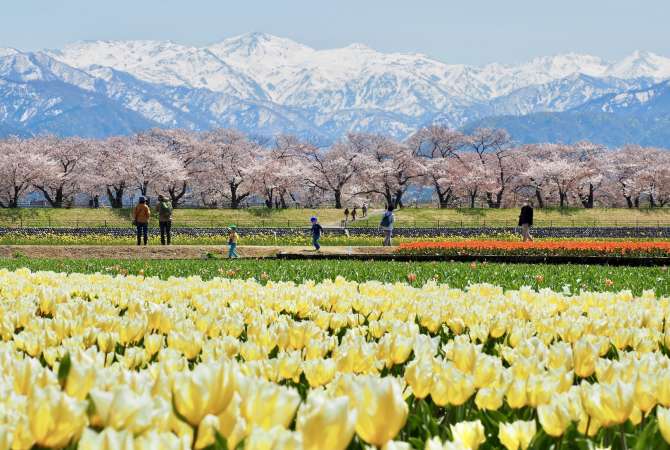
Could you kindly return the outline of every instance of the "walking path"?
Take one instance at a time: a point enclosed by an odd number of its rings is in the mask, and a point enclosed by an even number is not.
[[[0,249],[0,258],[16,258],[20,257],[39,258],[81,259],[85,258],[108,259],[198,259],[212,257],[227,258],[228,247],[224,245],[185,245],[163,246],[150,245],[145,247],[113,245],[107,246],[79,245],[62,246],[54,245],[2,245]],[[275,257],[278,252],[284,252],[302,254],[314,253],[313,248],[306,246],[238,246],[238,251],[243,258],[262,258]],[[392,252],[392,248],[366,246],[362,247],[322,246],[320,253],[325,254],[343,255],[354,254],[387,254]]]

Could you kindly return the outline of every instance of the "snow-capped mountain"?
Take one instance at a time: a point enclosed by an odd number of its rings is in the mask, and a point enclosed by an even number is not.
[[[151,124],[194,129],[234,126],[253,133],[293,133],[332,141],[350,131],[378,132],[403,137],[425,124],[439,122],[455,127],[489,116],[565,111],[587,103],[602,96],[649,88],[652,84],[670,78],[670,59],[647,52],[636,52],[617,62],[609,62],[597,57],[572,53],[535,59],[519,65],[490,64],[480,67],[444,63],[421,54],[381,53],[359,43],[336,49],[314,49],[288,39],[261,33],[249,33],[203,47],[187,46],[168,41],[100,41],[78,42],[57,50],[30,53],[0,48],[0,83],[13,85],[12,106],[7,95],[0,98],[0,109],[18,111],[17,101],[27,109],[33,95],[57,103],[60,96],[43,83],[58,83],[107,102],[118,112],[127,111]],[[25,128],[27,133],[40,132],[25,125],[14,112],[11,127],[7,121],[0,130]],[[45,107],[34,106],[28,116],[38,117]],[[27,93],[24,99],[17,93],[18,85]],[[51,109],[50,121],[57,120],[58,115]]]

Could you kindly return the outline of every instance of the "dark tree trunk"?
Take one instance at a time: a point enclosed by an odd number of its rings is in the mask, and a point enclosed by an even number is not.
[[[476,201],[477,196],[477,192],[476,191],[469,194],[469,207],[474,210]]]
[[[187,183],[184,181],[179,189],[174,186],[169,187],[168,190],[172,205],[173,208],[177,208],[181,200],[185,194],[187,189]]]
[[[625,195],[624,195],[626,202],[628,208],[631,209],[634,207],[634,204],[632,199],[631,196]]]
[[[342,209],[342,193],[340,189],[335,189],[334,192],[335,208],[338,209]]]
[[[560,207],[561,209],[565,207],[567,200],[567,193],[560,191],[559,190]]]
[[[399,190],[398,189],[395,193],[394,203],[393,203],[395,208],[402,208],[403,206],[402,200],[403,192]]]
[[[536,188],[535,192],[535,196],[538,203],[538,208],[544,208],[545,206],[544,198],[542,197],[542,193],[540,189]]]
[[[489,192],[486,193],[487,203],[489,207],[489,208],[498,209],[501,207],[503,192],[504,194],[504,190],[499,190],[501,191],[496,192],[494,197],[493,193]]]
[[[438,183],[434,183],[436,193],[438,197],[439,206],[441,209],[448,208],[452,198],[452,189],[448,188],[445,190],[443,192]]]
[[[52,197],[47,190],[42,187],[36,187],[44,196],[46,200],[50,205],[51,207],[56,208],[63,208],[63,190],[61,186],[54,192],[54,196]]]
[[[123,187],[111,189],[107,186],[106,191],[111,207],[117,209],[122,208],[123,204],[123,199],[124,189]]]
[[[247,191],[247,193],[239,194],[238,191],[239,184],[233,183],[229,183],[231,203],[231,209],[237,209],[240,207],[241,203],[249,194]]]
[[[657,204],[655,199],[653,195],[654,194],[649,194],[649,203],[651,208],[653,208],[657,207]]]
[[[594,188],[592,184],[590,182],[589,186],[589,190],[587,195],[586,196],[582,196],[581,201],[584,207],[585,208],[589,209],[593,208],[594,204]]]

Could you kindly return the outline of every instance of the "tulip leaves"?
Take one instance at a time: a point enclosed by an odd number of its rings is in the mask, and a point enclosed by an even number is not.
[[[64,356],[61,360],[59,365],[57,377],[62,390],[66,385],[68,376],[72,366],[71,358],[69,352],[64,355]]]

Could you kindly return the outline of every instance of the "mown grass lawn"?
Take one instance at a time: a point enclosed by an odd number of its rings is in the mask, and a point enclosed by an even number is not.
[[[333,225],[339,222],[343,217],[343,212],[335,209],[271,209],[258,207],[235,210],[229,209],[175,209],[173,213],[173,226],[200,227],[223,227],[233,224],[246,227],[284,227],[309,226],[311,217],[316,215],[324,225]],[[120,227],[131,226],[131,209],[127,208],[120,209],[102,208],[94,209],[88,208],[55,209],[49,208],[22,208],[0,210],[0,226],[49,227]],[[157,226],[157,221],[153,217],[151,225]]]
[[[11,259],[0,259],[0,267],[12,270],[25,267],[35,271],[40,270],[63,272],[122,274],[141,274],[163,278],[197,276],[206,279],[219,276],[235,278],[255,278],[262,281],[275,280],[302,282],[308,280],[320,281],[341,276],[354,281],[378,280],[382,282],[407,282],[410,274],[417,276],[413,284],[420,285],[432,281],[448,284],[453,287],[462,288],[475,283],[489,283],[512,289],[528,286],[534,289],[550,288],[554,290],[575,292],[581,289],[593,291],[617,291],[629,289],[637,295],[646,290],[654,290],[657,295],[670,296],[670,271],[663,267],[619,267],[576,265],[504,264],[421,262],[410,263],[331,260],[315,261],[243,260],[182,260],[40,259],[15,258]]]
[[[292,208],[281,210],[254,207],[240,210],[220,209],[175,209],[173,221],[174,226],[199,227],[224,227],[232,223],[242,227],[284,227],[309,226],[309,218],[316,215],[324,226],[339,226],[344,218],[343,211],[331,208],[313,209],[302,209]],[[552,226],[556,227],[573,226],[581,227],[598,226],[670,226],[670,208],[643,209],[605,208],[583,209],[574,208],[562,209],[535,209],[535,226]],[[87,208],[57,209],[43,208],[0,209],[0,226],[20,227],[119,227],[130,226],[130,209],[115,210],[108,208],[91,209]],[[396,226],[438,227],[452,227],[517,226],[518,209],[447,209],[407,207],[396,211]],[[362,219],[359,211],[358,219],[348,225],[378,227],[382,210],[370,210],[368,219]]]

